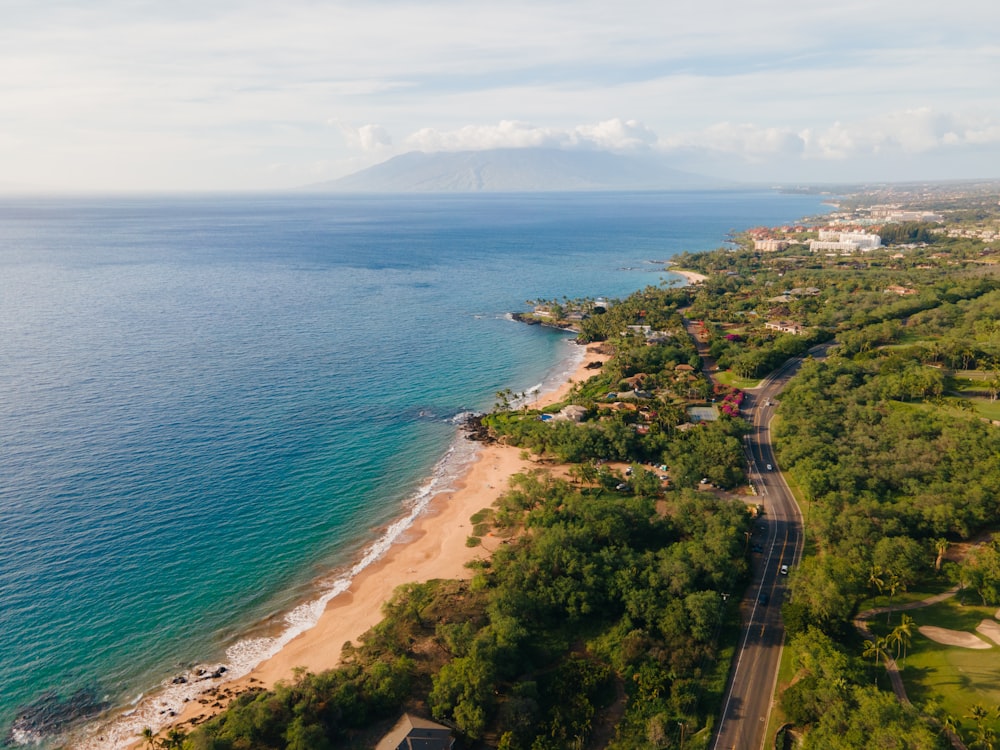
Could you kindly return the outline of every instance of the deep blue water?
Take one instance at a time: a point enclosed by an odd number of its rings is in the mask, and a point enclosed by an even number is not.
[[[515,324],[504,316],[534,297],[621,296],[669,276],[649,261],[720,246],[729,230],[788,221],[822,211],[817,198],[759,193],[450,196],[446,197],[245,196],[112,198],[9,198],[0,200],[0,741],[19,708],[52,689],[64,696],[85,687],[118,706],[193,663],[229,660],[224,651],[249,634],[272,634],[284,627],[282,615],[326,586],[436,479],[445,484],[462,456],[440,462],[456,436],[451,417],[464,410],[488,408],[500,388],[527,389],[555,373],[572,348],[561,333]]]

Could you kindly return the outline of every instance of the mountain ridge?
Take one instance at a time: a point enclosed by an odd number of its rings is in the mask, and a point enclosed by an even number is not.
[[[736,183],[670,168],[660,156],[629,156],[603,151],[574,151],[545,148],[509,148],[478,151],[439,152],[409,152],[341,178],[305,186],[305,190],[321,192],[526,192],[707,189],[734,187]]]

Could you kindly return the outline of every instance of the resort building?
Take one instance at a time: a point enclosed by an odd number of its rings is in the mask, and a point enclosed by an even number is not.
[[[820,230],[818,240],[810,240],[810,252],[830,251],[845,254],[852,254],[858,252],[865,252],[881,247],[881,239],[879,235],[862,232],[843,232],[827,230]]]
[[[896,206],[872,206],[870,214],[873,219],[881,219],[887,222],[942,222],[945,218],[941,215],[930,211],[922,210],[904,210]]]
[[[763,252],[774,252],[786,249],[789,244],[786,240],[771,239],[758,239],[754,240],[754,249]]]

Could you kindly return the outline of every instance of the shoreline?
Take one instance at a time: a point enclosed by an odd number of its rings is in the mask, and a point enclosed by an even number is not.
[[[699,283],[706,281],[708,277],[705,275],[697,272],[680,270],[671,267],[667,267],[669,272],[682,277],[687,281],[688,285]]]
[[[465,543],[472,527],[470,516],[491,505],[506,488],[510,477],[535,465],[521,458],[519,447],[477,444],[473,457],[449,488],[436,492],[378,558],[356,571],[344,590],[331,594],[316,622],[287,641],[274,653],[242,675],[209,680],[203,689],[188,692],[181,705],[169,706],[163,701],[163,689],[171,684],[168,679],[135,706],[94,727],[77,747],[101,747],[136,748],[142,746],[141,731],[152,723],[147,717],[165,717],[152,728],[161,735],[175,726],[187,731],[223,711],[231,699],[248,689],[271,688],[276,682],[291,680],[298,666],[315,673],[337,667],[344,643],[358,643],[359,638],[382,619],[382,607],[399,585],[438,579],[468,579],[472,574],[465,564],[477,559],[487,559],[491,551],[488,544],[468,548]],[[529,406],[539,409],[564,399],[575,384],[591,377],[597,370],[589,365],[609,359],[590,344],[556,389],[532,396]],[[393,523],[406,520],[405,515]]]

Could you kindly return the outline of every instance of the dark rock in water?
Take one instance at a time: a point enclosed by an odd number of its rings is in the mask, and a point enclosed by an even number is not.
[[[188,682],[187,678],[182,675],[175,677],[171,680],[171,683],[176,685],[179,684],[185,684]]]
[[[101,699],[95,688],[83,688],[65,698],[54,691],[46,691],[19,710],[3,742],[4,746],[10,746],[37,743],[46,737],[59,734],[72,724],[95,716],[110,708],[110,703]]]
[[[491,443],[495,440],[490,433],[488,428],[483,424],[483,420],[486,415],[481,413],[469,414],[461,427],[466,433],[467,439],[487,443]]]

